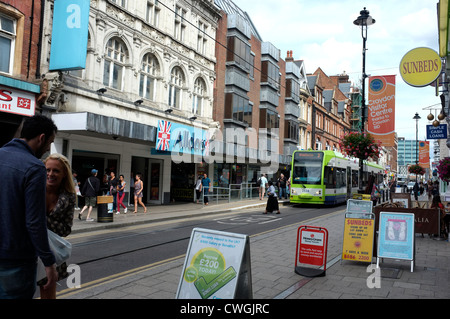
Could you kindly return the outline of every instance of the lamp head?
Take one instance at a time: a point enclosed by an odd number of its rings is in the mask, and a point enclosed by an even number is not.
[[[358,26],[364,27],[365,26],[373,25],[376,21],[369,15],[369,11],[368,11],[365,6],[364,8],[361,12],[360,10],[360,15],[353,23]]]

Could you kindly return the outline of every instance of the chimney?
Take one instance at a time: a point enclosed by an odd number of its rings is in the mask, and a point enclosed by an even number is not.
[[[288,51],[290,50],[287,51],[287,56],[285,60],[287,62],[292,62],[294,61],[293,56],[293,52],[292,50]]]

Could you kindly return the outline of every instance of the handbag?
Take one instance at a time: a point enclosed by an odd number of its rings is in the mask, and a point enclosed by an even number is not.
[[[48,238],[50,249],[55,257],[55,264],[58,266],[65,262],[71,255],[72,248],[72,244],[58,235],[52,231],[47,229],[48,234]],[[37,281],[38,281],[46,277],[45,267],[42,262],[40,258],[38,258],[37,277]]]

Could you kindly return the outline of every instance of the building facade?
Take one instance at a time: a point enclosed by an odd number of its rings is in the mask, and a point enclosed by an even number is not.
[[[42,101],[41,87],[43,83],[40,79],[40,52],[42,46],[40,36],[42,32],[41,21],[42,8],[40,1],[23,1],[1,0],[0,5],[0,124],[2,131],[0,138],[0,147],[17,135],[20,124],[26,118],[40,112],[40,105]]]
[[[144,185],[144,202],[158,204],[184,200],[191,201],[194,195],[193,186],[197,174],[209,173],[209,167],[202,161],[206,132],[216,124],[212,121],[215,72],[215,34],[219,17],[219,11],[210,0],[160,2],[155,0],[144,1],[92,0],[90,4],[86,66],[85,70],[48,72],[49,67],[51,39],[51,25],[54,1],[46,1],[44,20],[51,23],[44,26],[41,66],[49,87],[44,106],[59,127],[59,133],[53,150],[67,155],[82,182],[93,168],[98,169],[100,178],[111,171],[124,176],[127,183],[126,196],[132,198],[135,174],[141,174]]]

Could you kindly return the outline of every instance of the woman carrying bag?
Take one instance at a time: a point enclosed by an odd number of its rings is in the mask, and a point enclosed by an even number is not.
[[[52,154],[44,160],[47,172],[46,193],[47,221],[47,228],[56,234],[62,237],[66,237],[70,234],[73,223],[73,218],[76,195],[75,187],[73,183],[70,166],[68,159],[62,155],[58,154]],[[47,282],[47,278],[39,279],[37,283],[40,287],[41,299],[56,299],[56,282],[53,286],[46,290],[41,287]],[[62,262],[56,269],[58,273],[58,281],[68,277],[66,262]]]

